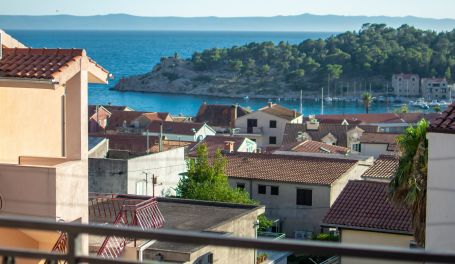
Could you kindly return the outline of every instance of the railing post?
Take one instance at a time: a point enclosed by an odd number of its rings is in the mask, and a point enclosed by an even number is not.
[[[77,258],[81,253],[81,244],[82,242],[79,234],[77,233],[72,232],[68,232],[68,246],[67,250],[68,264],[74,264],[78,263]]]

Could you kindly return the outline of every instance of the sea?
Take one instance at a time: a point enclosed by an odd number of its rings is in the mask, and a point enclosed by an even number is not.
[[[243,45],[252,42],[270,41],[277,43],[283,41],[293,44],[297,44],[307,39],[327,38],[337,33],[331,32],[230,32],[162,31],[52,31],[12,30],[7,32],[29,47],[64,48],[84,48],[89,56],[113,74],[114,78],[108,85],[89,85],[89,104],[103,104],[126,105],[138,111],[154,111],[169,112],[175,115],[195,115],[200,105],[204,102],[211,104],[237,104],[254,110],[266,105],[269,99],[259,99],[229,98],[193,95],[133,92],[121,92],[110,89],[123,77],[142,74],[150,71],[164,57],[172,56],[176,53],[183,58],[190,58],[194,52],[212,48],[224,48]],[[363,104],[356,102],[337,102],[325,103],[322,111],[321,103],[314,100],[303,100],[303,111],[305,115],[314,114],[320,114],[323,110],[325,114],[364,113]],[[291,100],[275,99],[272,101],[293,109],[300,110],[300,103],[297,97]],[[385,112],[393,110],[383,103],[373,102],[369,112]]]

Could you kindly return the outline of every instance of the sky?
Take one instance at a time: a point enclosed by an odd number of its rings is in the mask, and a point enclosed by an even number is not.
[[[380,15],[391,16],[414,16],[432,18],[455,18],[455,0],[449,0],[16,0],[10,1],[0,0],[5,2],[1,4],[0,15],[46,15],[61,14],[84,15],[96,15],[125,13],[140,16],[173,16],[192,17],[207,16],[230,17],[259,16],[294,15],[309,13],[323,15],[327,14],[344,15],[361,15],[376,16]]]

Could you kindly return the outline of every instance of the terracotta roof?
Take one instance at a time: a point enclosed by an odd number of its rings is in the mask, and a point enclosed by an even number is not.
[[[364,133],[363,133],[361,139],[360,137],[360,142],[366,144],[387,144],[387,150],[390,151],[395,151],[397,148],[397,137],[401,135],[399,134],[393,133],[368,132]]]
[[[295,156],[289,155],[265,154],[241,153],[239,152],[234,154],[226,154],[227,161],[226,174],[231,177],[282,182],[287,182],[307,184],[330,185],[356,165],[357,162],[353,160],[328,158]]]
[[[289,145],[285,145],[283,146],[278,150],[289,151],[300,152],[315,153],[338,154],[345,155],[349,153],[350,149],[348,148],[334,145],[330,145],[325,143],[311,140],[307,140],[303,142],[297,142]]]
[[[116,150],[124,150],[130,153],[139,155],[147,153],[147,136],[127,134],[107,134],[102,136],[109,139],[109,149]],[[189,144],[189,142],[182,142],[163,140],[163,150],[166,150],[185,146]],[[159,137],[155,136],[149,136],[149,153],[155,153],[159,151]]]
[[[132,121],[133,121],[142,115],[151,121],[163,121],[170,117],[169,113],[153,112],[130,111],[118,110],[111,110],[111,116],[109,117],[108,126],[107,126],[109,130],[114,130],[119,127],[122,127],[124,122],[126,121],[127,126],[130,126]]]
[[[257,110],[285,119],[290,121],[300,116],[301,116],[301,114],[295,111],[279,105],[277,104],[273,104],[269,103],[269,105]]]
[[[388,195],[388,183],[365,181],[350,181],[343,190],[335,202],[329,210],[323,221],[323,225],[351,229],[355,229],[384,232],[412,234],[411,219],[411,214],[409,210],[405,208],[397,206],[390,201]]]
[[[234,105],[227,105],[207,104],[205,103],[201,105],[195,118],[195,122],[206,123],[211,126],[226,127],[234,127],[235,119],[249,113],[249,111],[242,107]]]
[[[455,102],[454,102],[446,108],[446,109],[442,114],[442,115],[431,122],[429,129],[430,132],[449,133],[455,133]]]
[[[3,48],[3,56],[0,61],[0,77],[24,78],[43,79],[53,80],[57,78],[59,74],[74,63],[76,63],[78,59],[87,55],[83,49],[43,49],[21,48]],[[100,69],[107,73],[108,72],[89,58],[89,61],[95,65]]]
[[[188,135],[193,135],[205,125],[204,123],[182,122],[169,122],[165,121],[161,122],[157,121],[152,121],[147,127],[148,130],[153,133],[157,133],[160,132],[160,125],[162,122],[163,126],[163,134],[167,134]]]
[[[413,112],[411,113],[398,114],[396,113],[382,113],[360,114],[345,114],[323,115],[317,115],[316,117],[320,123],[332,123],[336,120],[338,120],[340,124],[345,119],[350,124],[358,123],[359,121],[363,124],[380,123],[416,123],[424,118],[431,121],[441,114],[435,113],[421,113]]]
[[[197,147],[201,144],[206,144],[207,146],[207,150],[209,155],[213,155],[216,151],[218,149],[223,150],[225,146],[225,141],[229,141],[234,143],[234,152],[238,152],[238,149],[245,140],[247,138],[243,137],[239,137],[219,136],[206,136],[205,139],[197,143],[193,144],[192,145],[189,150],[189,155],[191,156],[195,156],[197,151]]]
[[[337,146],[347,147],[347,139],[346,130],[350,130],[358,127],[366,132],[378,132],[378,126],[368,125],[352,125],[344,126],[340,124],[328,124],[320,123],[318,130],[308,130],[305,123],[303,124],[293,124],[287,123],[285,129],[283,140],[283,145],[286,145],[294,143],[298,141],[297,139],[299,136],[299,132],[306,132],[310,136],[312,141],[320,141],[326,136],[330,133],[337,139]]]
[[[376,161],[374,161],[373,165],[361,176],[364,177],[379,179],[385,179],[389,180],[390,179],[394,176],[399,164],[399,158],[398,156],[390,155],[380,155]]]

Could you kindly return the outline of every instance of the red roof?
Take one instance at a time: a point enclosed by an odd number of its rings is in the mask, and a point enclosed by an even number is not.
[[[431,122],[429,129],[430,132],[451,133],[455,133],[455,102],[450,105],[447,108],[442,114],[442,115]]]
[[[225,105],[209,104],[203,103],[200,107],[197,114],[195,118],[195,122],[206,123],[211,126],[224,127],[235,127],[235,119],[249,113],[245,108],[235,105]]]
[[[66,68],[77,61],[77,59],[87,55],[83,49],[43,49],[21,48],[3,48],[3,56],[0,62],[0,76],[3,77],[26,78],[41,79],[54,79]],[[98,65],[96,66],[106,72],[108,72]]]
[[[111,115],[108,122],[108,129],[113,130],[114,130],[119,127],[122,127],[124,122],[126,122],[126,125],[128,126],[132,125],[130,123],[142,115],[151,121],[161,121],[168,120],[170,117],[168,113],[154,112],[127,111],[121,110],[112,110]]]
[[[189,150],[189,155],[194,157],[197,153],[197,147],[201,144],[206,144],[207,148],[207,151],[209,155],[215,154],[215,153],[217,149],[224,150],[225,144],[227,141],[235,143],[234,144],[234,152],[237,152],[238,149],[245,140],[247,138],[241,137],[240,137],[218,136],[206,136],[203,140],[197,143],[193,144],[193,145]]]
[[[440,115],[436,113],[418,113],[415,112],[411,113],[405,113],[401,114],[393,113],[383,113],[361,114],[351,114],[317,115],[316,117],[320,123],[325,123],[326,119],[328,123],[332,123],[336,120],[339,120],[340,125],[345,118],[350,125],[352,121],[353,122],[358,123],[359,121],[364,124],[379,123],[416,123],[424,118],[430,121],[434,119]]]
[[[289,121],[291,121],[295,119],[300,116],[301,116],[301,114],[295,111],[282,106],[281,105],[269,103],[268,106],[262,108],[257,110],[259,111],[285,119]]]
[[[357,229],[370,231],[396,233],[412,234],[411,215],[410,210],[396,205],[389,200],[388,187],[388,183],[365,181],[350,181],[343,190],[335,202],[329,210],[323,221],[323,226],[329,226],[350,229]]]
[[[360,142],[364,144],[387,144],[387,150],[390,151],[395,151],[397,146],[397,139],[400,134],[392,133],[386,133],[376,132],[378,133],[370,132],[365,132],[360,139]]]
[[[147,127],[148,131],[154,133],[159,133],[160,131],[160,124],[163,124],[163,134],[189,135],[193,135],[205,125],[204,123],[182,122],[166,122],[152,121]]]
[[[279,150],[289,151],[300,152],[313,153],[317,153],[338,154],[345,155],[349,153],[350,149],[348,148],[334,145],[330,145],[325,143],[311,140],[307,140],[303,142],[300,142],[285,146],[284,146]]]
[[[229,177],[250,179],[270,181],[299,183],[303,184],[330,185],[350,170],[356,165],[357,161],[346,159],[342,159],[315,157],[309,157],[289,155],[267,154],[239,153],[227,154],[225,156],[227,160],[226,173]]]
[[[376,179],[385,179],[390,180],[395,174],[399,164],[399,158],[398,156],[390,155],[380,155],[376,161],[374,161],[373,165],[361,176]]]

